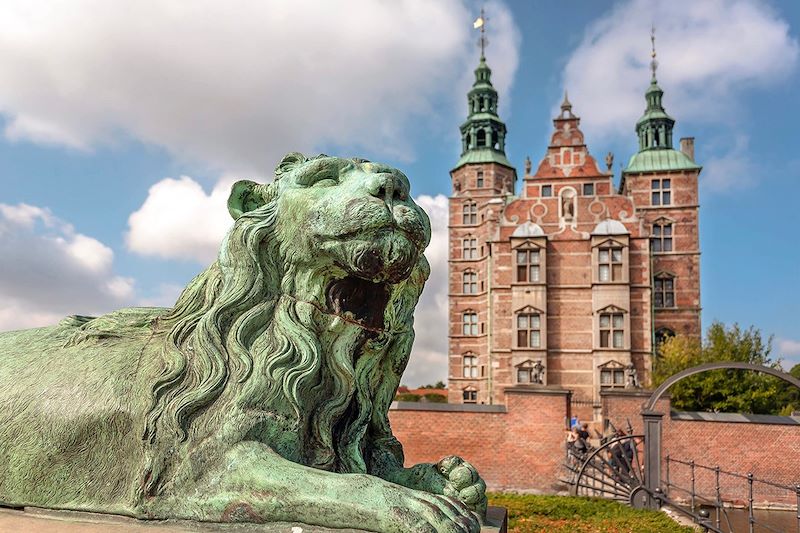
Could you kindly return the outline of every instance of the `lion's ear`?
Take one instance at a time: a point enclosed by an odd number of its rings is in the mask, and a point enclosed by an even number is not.
[[[260,207],[266,203],[263,193],[263,186],[248,180],[240,180],[233,184],[230,196],[228,200],[228,210],[235,221],[244,214]]]

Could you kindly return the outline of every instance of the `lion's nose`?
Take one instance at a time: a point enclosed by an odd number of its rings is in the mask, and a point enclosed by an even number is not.
[[[383,200],[386,204],[390,206],[396,201],[404,201],[407,197],[407,193],[403,182],[392,174],[387,173],[385,174],[377,174],[372,177],[369,186],[369,193],[374,196]]]

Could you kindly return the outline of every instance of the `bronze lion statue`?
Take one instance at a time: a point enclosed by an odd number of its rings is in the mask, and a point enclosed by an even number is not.
[[[430,240],[430,220],[409,196],[409,180],[395,168],[362,160],[290,153],[277,166],[274,182],[264,185],[242,180],[233,186],[228,206],[234,221],[215,262],[187,286],[172,309],[128,308],[98,317],[70,316],[56,326],[0,334],[0,504],[13,507],[29,506],[120,514],[143,519],[182,519],[215,522],[289,522],[387,532],[477,532],[486,506],[485,485],[473,467],[455,456],[405,469],[401,444],[393,437],[387,415],[413,345],[413,311],[430,269],[422,253]]]

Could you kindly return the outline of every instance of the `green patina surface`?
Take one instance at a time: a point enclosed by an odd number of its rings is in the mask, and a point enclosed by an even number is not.
[[[702,168],[682,152],[672,149],[652,149],[639,152],[633,155],[629,161],[623,172],[628,173],[652,172],[668,170],[698,170]]]
[[[453,169],[455,170],[466,164],[477,163],[497,163],[508,167],[513,168],[512,164],[508,160],[505,154],[488,148],[483,149],[477,149],[468,151],[462,155]]]
[[[411,199],[408,179],[394,168],[361,160],[321,156],[310,159],[293,152],[281,161],[269,186],[243,181],[234,185],[228,206],[234,221],[215,262],[188,285],[173,308],[127,308],[98,318],[70,316],[56,326],[0,334],[0,503],[10,506],[30,506],[121,514],[139,518],[237,522],[283,521],[390,532],[423,531],[478,532],[477,515],[486,511],[485,485],[473,467],[457,457],[404,469],[402,447],[392,434],[387,415],[413,343],[413,311],[430,269],[422,253],[431,238],[428,217]]]

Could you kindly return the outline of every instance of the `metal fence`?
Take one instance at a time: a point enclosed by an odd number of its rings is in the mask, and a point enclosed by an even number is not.
[[[764,530],[779,533],[787,533],[786,529],[780,529],[756,519],[754,503],[756,494],[760,489],[767,488],[773,495],[777,491],[785,496],[783,499],[788,502],[793,500],[796,519],[796,531],[800,533],[800,484],[789,485],[755,477],[751,471],[745,474],[723,470],[718,466],[701,465],[691,460],[687,461],[673,458],[668,455],[665,458],[665,479],[661,480],[667,497],[674,501],[683,500],[693,516],[704,516],[701,507],[712,507],[714,511],[714,519],[708,517],[709,525],[720,531],[726,526],[729,531],[733,530],[726,509],[737,507],[745,508],[747,512],[748,533],[754,533],[756,526]],[[688,468],[688,472],[683,472],[681,478],[688,482],[688,487],[675,482],[676,469]],[[704,481],[702,489],[698,489],[698,480],[699,476],[712,476]],[[739,493],[743,488],[747,499],[732,498],[732,494]]]

